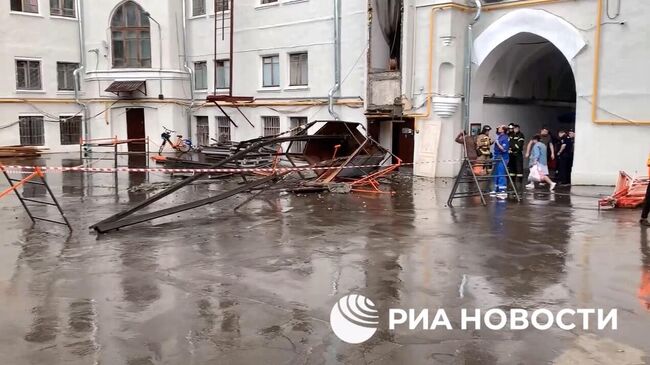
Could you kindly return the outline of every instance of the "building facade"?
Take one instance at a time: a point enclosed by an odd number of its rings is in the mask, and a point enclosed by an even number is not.
[[[366,65],[363,61],[367,48],[365,0],[346,1],[290,0],[237,0],[232,10],[230,0],[189,0],[85,1],[7,0],[0,17],[7,29],[0,34],[3,83],[0,87],[0,118],[4,123],[0,135],[0,145],[27,145],[44,146],[55,152],[79,150],[79,139],[92,140],[116,137],[121,140],[150,137],[150,148],[157,151],[163,129],[168,128],[201,144],[208,144],[216,140],[239,141],[283,131],[308,121],[333,119],[334,114],[345,120],[364,121],[364,109]],[[328,112],[329,94],[336,82],[336,58],[335,25],[339,25],[341,46],[355,52],[340,52],[341,87],[332,92],[332,113]],[[253,98],[252,102],[223,101],[219,103],[223,110],[205,99],[212,94]]]
[[[78,150],[80,139],[150,137],[150,149],[157,150],[164,126],[203,144],[227,140],[238,141],[283,131],[309,121],[339,119],[367,123],[368,132],[406,162],[414,161],[416,175],[447,178],[456,175],[464,152],[453,138],[462,130],[475,130],[484,125],[519,123],[528,138],[541,128],[576,130],[574,184],[611,184],[619,170],[645,174],[650,120],[646,105],[650,92],[650,73],[645,71],[650,49],[645,43],[650,26],[645,20],[650,11],[642,0],[347,0],[235,0],[207,0],[71,1],[9,0],[0,14],[2,23],[0,61],[3,71],[0,86],[0,145],[39,145],[56,152]],[[213,95],[221,96],[220,108],[205,99]]]
[[[650,31],[650,9],[643,0],[589,0],[568,1],[558,0],[482,1],[480,11],[476,1],[451,1],[405,0],[403,6],[401,92],[404,107],[403,116],[415,117],[415,172],[425,176],[455,176],[459,167],[457,160],[462,156],[462,146],[454,143],[454,137],[462,130],[474,130],[482,125],[519,123],[528,139],[546,125],[554,132],[563,129],[575,129],[576,134],[573,182],[579,184],[613,184],[619,171],[642,175],[647,175],[646,161],[650,150],[650,111],[647,106],[650,95],[650,73],[646,72],[650,48],[645,35]]]
[[[78,24],[75,17],[59,8],[50,9],[50,4],[44,1],[37,2],[6,1],[0,12],[0,21],[2,25],[0,59],[1,74],[0,93],[0,145],[46,145],[54,150],[78,149],[79,139],[76,130],[80,123],[79,118],[71,119],[72,133],[66,133],[65,126],[62,134],[59,128],[60,118],[68,118],[79,115],[80,108],[74,103],[74,86],[71,82],[71,72],[78,67],[80,60],[80,51],[78,39]],[[59,72],[69,77],[59,78]],[[43,31],[50,28],[54,31]]]

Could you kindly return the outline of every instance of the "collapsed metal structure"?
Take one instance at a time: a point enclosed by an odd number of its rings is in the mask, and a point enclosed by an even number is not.
[[[343,182],[349,185],[351,191],[364,192],[380,192],[378,179],[395,171],[401,164],[401,160],[362,132],[362,124],[353,122],[331,121],[316,121],[278,135],[258,138],[238,143],[232,154],[204,168],[215,169],[234,166],[232,175],[240,175],[244,182],[242,185],[207,198],[141,214],[134,214],[210,174],[204,172],[192,175],[127,210],[112,216],[92,226],[99,233],[105,233],[125,227],[164,217],[218,202],[242,193],[258,190],[263,191],[273,186],[286,182],[286,177],[294,173],[300,177],[291,189],[316,189],[324,187],[333,182]],[[274,166],[278,168],[267,174],[258,174],[255,169],[237,168],[241,162],[259,154],[269,154],[269,150],[273,150]],[[304,141],[304,147],[300,153],[292,153],[294,144]]]
[[[646,191],[650,182],[650,177],[632,177],[621,170],[616,184],[614,193],[610,196],[599,199],[599,208],[637,208],[643,205],[645,202]]]

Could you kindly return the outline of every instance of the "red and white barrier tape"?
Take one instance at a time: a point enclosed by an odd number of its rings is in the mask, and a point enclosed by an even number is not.
[[[108,168],[84,167],[79,166],[75,167],[45,166],[40,166],[41,170],[46,173],[79,172],[102,173],[128,172],[143,173],[149,172],[164,173],[238,173],[257,172],[270,173],[277,172],[282,173],[289,172],[312,171],[322,171],[342,169],[372,168],[385,167],[390,167],[385,165],[360,165],[356,166],[346,166],[342,167],[338,166],[328,167],[294,167],[248,168],[232,168],[200,169],[179,169],[157,168],[132,168],[128,167]],[[38,167],[34,166],[9,165],[2,166],[6,172],[15,173],[31,173]],[[463,160],[444,160],[440,161],[421,162],[423,163],[451,163],[460,162]],[[412,166],[419,163],[403,163],[402,166]]]

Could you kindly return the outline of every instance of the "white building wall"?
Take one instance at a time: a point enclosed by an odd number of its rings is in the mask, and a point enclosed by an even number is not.
[[[78,150],[78,146],[60,146],[58,119],[60,115],[75,115],[81,110],[72,99],[72,92],[57,90],[57,62],[79,62],[79,55],[77,23],[75,19],[50,16],[49,1],[39,0],[39,14],[23,13],[10,11],[9,3],[5,2],[0,13],[0,104],[0,145],[20,145],[18,116],[41,115],[45,117],[45,144],[54,150]],[[41,62],[42,90],[34,91],[26,91],[16,90],[16,63],[17,58],[26,59],[34,59]],[[47,31],[47,29],[56,29],[56,31]]]
[[[125,1],[119,0],[92,2],[85,1],[83,22],[84,26],[85,50],[87,54],[86,68],[82,98],[89,106],[90,139],[117,137],[119,139],[126,139],[126,108],[143,108],[145,112],[145,133],[152,141],[151,149],[156,149],[164,126],[187,136],[189,126],[186,106],[189,102],[190,92],[189,75],[183,67],[183,9],[180,0],[141,0],[135,1],[160,24],[160,31],[155,22],[150,21],[152,67],[148,69],[126,68],[112,68],[112,57],[110,23],[115,9]],[[136,93],[136,100],[121,99],[112,93],[104,91],[112,82],[123,80],[146,80],[147,96]],[[163,95],[163,100],[159,100],[159,95]]]
[[[332,119],[325,104],[329,90],[334,84],[334,12],[333,1],[280,1],[274,4],[263,5],[257,0],[241,0],[236,3],[235,16],[235,43],[233,69],[233,96],[254,96],[257,106],[240,108],[254,126],[250,125],[242,115],[232,107],[224,105],[226,111],[238,127],[231,126],[232,139],[238,141],[261,136],[263,132],[262,116],[280,116],[281,130],[289,129],[291,117],[307,117],[309,121]],[[366,54],[367,50],[366,1],[342,1],[341,17],[342,27],[342,77],[347,77],[342,86],[341,97],[362,101],[365,97]],[[211,60],[214,49],[212,28],[216,19],[211,14],[188,20],[189,33],[202,32],[203,36],[190,38],[191,50],[189,56],[192,62],[208,61],[209,67],[208,87],[211,94],[214,87],[214,70]],[[309,86],[289,86],[289,54],[307,51],[309,62]],[[266,88],[262,86],[262,56],[278,54],[280,61],[280,87]],[[229,32],[228,28],[230,12],[225,12],[226,22],[225,33],[222,40],[221,28],[222,14],[217,15],[218,38],[217,43],[218,59],[227,59],[229,55]],[[334,107],[343,120],[365,122],[364,110],[360,104],[353,107],[339,106]],[[216,137],[216,117],[223,114],[214,105],[205,104],[195,112],[195,116],[209,116],[210,135]],[[299,102],[312,101],[312,105],[299,105]],[[196,98],[202,98],[209,93],[198,93]],[[227,90],[217,90],[217,93],[227,93]]]
[[[576,78],[577,90],[576,149],[573,182],[581,184],[613,184],[619,170],[642,174],[647,172],[645,164],[650,148],[650,114],[646,105],[650,92],[650,73],[646,72],[650,49],[646,44],[650,26],[647,20],[650,10],[644,0],[630,0],[625,2],[619,17],[611,21],[603,15],[602,37],[599,105],[598,119],[616,120],[617,125],[606,125],[594,123],[591,116],[591,102],[594,79],[594,66],[597,1],[562,1],[525,7],[540,10],[570,24],[583,38],[586,46],[570,61]],[[422,104],[421,87],[427,91],[430,13],[433,4],[441,4],[447,1],[411,0],[406,6],[404,51],[404,84],[407,95],[417,107]],[[462,95],[463,60],[465,29],[473,13],[447,9],[437,12],[435,28],[433,74],[433,97],[439,91],[438,80],[440,65],[446,61],[455,65],[455,92]],[[426,144],[434,153],[437,160],[457,159],[462,156],[461,147],[453,143],[453,139],[462,127],[461,108],[449,118],[442,118],[433,110],[430,115],[418,118],[417,125],[420,133],[416,135],[416,160],[430,160],[433,156],[420,148]],[[494,10],[487,8],[474,28],[475,37],[480,36],[489,26],[517,8]],[[434,170],[416,166],[415,172],[423,175],[455,176],[459,165],[441,161]],[[480,108],[472,107],[471,121],[484,122],[489,116]],[[482,95],[472,94],[472,105],[482,102]],[[474,63],[474,80],[481,80],[480,69]],[[437,135],[426,128],[440,132],[440,140],[422,140]],[[483,90],[485,85],[473,83],[473,91]],[[427,114],[423,106],[410,113]],[[524,30],[527,19],[522,17],[520,22]],[[542,27],[532,33],[547,31]],[[554,44],[563,50],[562,44]]]
[[[327,112],[326,97],[334,82],[334,2],[316,0],[298,1],[280,0],[275,4],[261,6],[259,0],[237,0],[235,11],[235,48],[233,94],[237,96],[251,96],[256,98],[254,105],[241,105],[241,110],[254,126],[249,125],[241,114],[225,102],[224,107],[239,127],[232,128],[233,140],[243,140],[260,136],[262,132],[261,116],[280,116],[282,130],[287,130],[290,116],[307,117],[311,120],[331,118]],[[163,125],[187,136],[190,126],[195,124],[195,117],[190,118],[190,76],[184,69],[183,0],[137,0],[139,5],[161,24],[161,30],[151,21],[151,47],[152,67],[148,69],[113,69],[112,61],[110,22],[114,10],[123,0],[83,1],[84,54],[86,59],[80,98],[87,105],[91,138],[126,138],[126,108],[145,108],[146,134],[152,138],[152,149],[156,149]],[[21,113],[43,114],[39,109],[55,116],[81,113],[72,92],[56,93],[56,61],[79,62],[78,22],[73,19],[54,19],[49,16],[49,1],[40,0],[41,16],[0,13],[2,23],[0,61],[3,70],[0,88],[0,118],[6,123],[16,120]],[[347,77],[339,94],[347,102],[334,106],[342,119],[365,122],[364,110],[367,40],[367,4],[365,0],[342,1],[342,76]],[[207,0],[207,15],[192,17],[191,0],[187,0],[187,54],[190,68],[198,61],[208,61],[208,90],[212,92],[214,71],[213,58],[214,26],[213,1]],[[13,59],[17,56],[34,57],[43,59],[45,91],[37,93],[17,93],[15,89],[15,67]],[[288,54],[305,50],[309,55],[309,85],[305,87],[290,87]],[[278,54],[280,58],[281,84],[279,88],[263,88],[261,81],[261,55]],[[147,96],[139,95],[131,101],[104,91],[112,82],[121,80],[146,80]],[[222,114],[214,105],[204,103],[208,92],[196,91],[192,116],[209,116],[211,136],[216,136],[215,116]],[[46,146],[53,151],[77,150],[79,146],[63,147],[58,145],[57,124],[47,125]],[[18,125],[0,131],[0,145],[19,144]],[[226,33],[223,41],[219,29],[219,59],[229,58],[229,10],[226,15]],[[23,100],[27,98],[36,106],[37,110]],[[189,135],[196,140],[195,130]],[[221,28],[220,14],[217,27]],[[165,96],[159,101],[158,94]]]
[[[459,97],[462,93],[464,61],[464,42],[466,26],[468,19],[466,14],[451,10],[439,10],[434,19],[433,64],[431,76],[431,89],[429,89],[429,68],[431,2],[423,1],[410,1],[405,8],[404,25],[403,56],[402,81],[406,96],[410,99],[415,109],[404,113],[416,115],[415,156],[416,164],[414,170],[417,175],[448,177],[453,176],[457,173],[460,162],[450,163],[449,160],[458,160],[461,155],[461,146],[455,143],[454,139],[461,129],[462,120]],[[438,115],[434,107],[427,113],[427,97],[434,97],[444,96],[457,111],[450,116],[444,118]],[[452,86],[440,82],[440,69],[444,63],[444,69],[452,73],[441,80],[452,80]],[[441,0],[433,3],[443,3]]]

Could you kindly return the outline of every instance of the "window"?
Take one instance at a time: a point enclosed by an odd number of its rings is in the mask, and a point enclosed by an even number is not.
[[[193,10],[192,15],[195,16],[205,15],[206,13],[206,0],[193,0]]]
[[[74,70],[78,68],[78,63],[69,63],[57,62],[57,68],[58,90],[65,91],[75,90],[74,82],[75,84]]]
[[[217,122],[217,127],[218,131],[217,136],[217,140],[221,143],[226,143],[231,142],[231,126],[230,122],[228,118],[224,116],[216,116]]]
[[[75,0],[50,0],[50,14],[54,16],[70,17],[73,18],[75,17]]]
[[[291,135],[293,136],[297,135],[301,130],[297,128],[303,126],[308,123],[308,117],[290,117],[290,123]],[[304,150],[307,141],[294,141],[291,148],[290,153],[302,153]]]
[[[230,87],[230,60],[217,60],[216,63],[217,89],[226,89]]]
[[[263,57],[263,87],[277,87],[280,85],[279,74],[279,55]]]
[[[206,146],[210,145],[210,136],[209,131],[208,116],[197,116],[196,119],[197,126],[196,128],[197,138],[197,142],[199,146]]]
[[[218,12],[228,11],[229,10],[230,0],[215,0],[215,11]]]
[[[80,143],[81,135],[81,123],[82,119],[81,116],[76,116],[72,117],[60,117],[60,135],[61,145],[77,145]]]
[[[308,53],[300,53],[296,54],[290,54],[290,86],[303,86],[308,85]]]
[[[38,0],[11,0],[11,9],[12,11],[32,13],[38,13]]]
[[[131,1],[127,1],[116,10],[111,22],[113,67],[118,68],[151,68],[151,63],[150,21],[140,6]]]
[[[208,88],[207,81],[208,83],[207,66],[207,62],[203,61],[194,63],[195,75],[194,74],[195,80],[195,90],[207,90]]]
[[[28,116],[26,117],[19,117],[20,143],[23,146],[44,146],[44,124],[43,117],[37,116]]]
[[[17,90],[42,90],[41,75],[41,68],[40,61],[30,60],[16,60],[16,86]]]
[[[265,137],[278,135],[280,132],[280,120],[278,116],[262,116],[263,126],[263,136]]]

